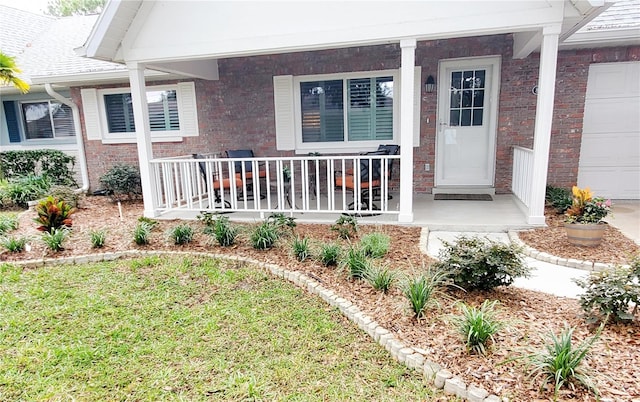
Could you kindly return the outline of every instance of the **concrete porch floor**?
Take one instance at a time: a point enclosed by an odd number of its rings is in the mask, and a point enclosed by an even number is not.
[[[512,195],[493,195],[493,201],[466,201],[434,200],[432,194],[414,195],[414,220],[410,225],[426,227],[434,231],[504,232],[511,230],[531,228],[532,226],[527,224],[525,216]],[[311,212],[301,213],[297,212],[291,213],[285,213],[294,217],[300,222],[333,223],[339,217],[340,213],[315,213]],[[397,224],[397,215],[375,215],[358,217],[359,222],[365,224]],[[258,221],[262,219],[259,213],[236,212],[227,214],[230,220],[249,222]],[[159,219],[195,219],[199,212],[176,210],[162,215]],[[397,203],[399,198],[395,195],[391,202]],[[268,216],[269,212],[263,215]]]
[[[434,200],[432,194],[419,194],[414,196],[413,208],[414,212],[414,221],[408,225],[426,227],[431,231],[468,232],[483,232],[496,233],[517,230],[529,229],[536,226],[527,224],[525,215],[512,195],[493,195],[493,201],[470,201]],[[629,238],[640,244],[640,200],[613,200],[613,213],[607,217],[608,223],[617,228]],[[333,223],[340,215],[339,213],[285,212],[285,214],[295,217],[299,222],[326,223]],[[397,224],[397,215],[393,214],[358,217],[358,222],[366,224]],[[271,213],[265,212],[261,217],[259,213],[251,212],[235,212],[226,214],[231,221],[254,222],[260,221]],[[158,219],[179,219],[194,220],[199,213],[195,211],[175,210],[162,215]],[[396,193],[390,202],[398,203],[399,198]],[[397,209],[397,205],[392,206]]]

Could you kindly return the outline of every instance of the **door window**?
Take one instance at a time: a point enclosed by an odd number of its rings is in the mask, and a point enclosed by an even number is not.
[[[451,72],[450,95],[450,107],[449,126],[483,126],[484,117],[485,75],[487,70],[469,70],[455,71]]]

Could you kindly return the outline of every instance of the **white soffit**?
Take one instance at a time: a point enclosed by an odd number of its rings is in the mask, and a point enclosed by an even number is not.
[[[178,74],[184,77],[205,79],[206,80],[218,80],[219,78],[218,62],[214,59],[205,59],[203,60],[182,61],[166,62],[158,62],[146,64],[146,68],[171,73]]]
[[[108,0],[85,45],[77,50],[78,55],[109,61],[114,61],[115,54],[119,51],[122,40],[137,14],[143,0]]]
[[[565,2],[564,15],[562,23],[561,34],[559,39],[561,44],[566,41],[568,37],[573,37],[576,32],[595,18],[613,4],[602,0],[570,0]],[[534,51],[539,51],[543,36],[541,28],[533,31],[514,32],[513,58],[520,59],[525,58]]]
[[[423,40],[506,33],[535,30],[543,26],[559,24],[563,19],[564,1],[420,1],[376,2],[362,1],[328,2],[315,1],[293,2],[260,1],[248,2],[218,1],[161,1],[143,4],[122,40],[121,52],[111,54],[118,61],[135,61],[151,64],[158,61],[241,56],[377,44],[392,43],[408,37]]]

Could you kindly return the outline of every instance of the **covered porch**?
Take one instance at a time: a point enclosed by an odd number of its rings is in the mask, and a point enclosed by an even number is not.
[[[343,214],[354,216],[363,224],[397,224],[402,194],[398,188],[398,178],[401,173],[393,164],[400,157],[391,155],[354,155],[350,156],[319,156],[276,158],[253,158],[249,159],[208,157],[195,159],[191,156],[157,159],[151,162],[154,178],[158,185],[157,199],[160,219],[194,219],[203,212],[227,214],[231,220],[252,222],[263,219],[273,213],[282,213],[305,222],[332,223]],[[496,232],[533,227],[527,221],[526,208],[518,198],[510,194],[494,195],[485,201],[465,200],[435,200],[432,194],[410,194],[406,195],[412,198],[414,218],[412,225],[426,226],[431,230]],[[367,180],[353,183],[355,187],[349,188],[345,179],[349,175],[360,176],[359,166],[375,166],[376,161],[380,162],[381,177],[369,176]]]
[[[239,8],[232,2],[194,2],[188,7],[169,1],[109,1],[81,54],[128,65],[132,112],[135,122],[135,138],[142,182],[145,217],[163,217],[207,211],[262,216],[275,212],[322,217],[345,213],[373,216],[364,219],[418,224],[423,213],[435,224],[441,217],[454,224],[457,217],[468,223],[465,211],[472,211],[471,202],[442,201],[455,209],[438,211],[439,200],[423,209],[418,203],[423,196],[428,203],[434,191],[454,193],[475,190],[492,194],[511,191],[514,196],[501,196],[526,225],[543,225],[559,43],[604,8],[603,1],[572,1],[492,3],[466,2],[465,7],[445,2],[370,4],[345,3],[338,10],[318,5],[316,18],[308,19],[308,4],[253,3],[253,7]],[[147,100],[149,85],[144,72],[149,70],[164,71],[189,82],[193,96],[176,111],[181,124],[173,145],[153,144]],[[359,176],[362,158],[354,152],[373,149],[381,140],[401,147],[399,156],[380,156],[383,168],[395,161],[394,176]],[[191,153],[230,148],[256,148],[263,157],[241,160],[207,157],[193,160]],[[169,33],[163,21],[179,20],[180,37]],[[211,24],[208,15],[228,15],[224,24]],[[491,224],[482,201],[474,212]],[[350,185],[345,184],[350,170],[355,173]],[[318,151],[329,156],[301,156]],[[288,165],[291,177],[285,181],[284,168]],[[369,16],[355,21],[346,15]],[[310,126],[328,129],[316,133]],[[383,14],[387,19],[372,25]],[[315,95],[312,103],[304,95]]]
[[[526,215],[518,206],[518,201],[511,195],[494,195],[492,201],[436,201],[432,194],[422,194],[414,196],[414,220],[409,225],[425,227],[432,231],[467,232],[505,232],[511,230],[519,230],[535,227],[526,222]],[[288,211],[286,216],[291,216],[302,222],[332,224],[343,214],[337,212],[327,213]],[[365,214],[355,216],[360,224],[398,224],[396,216],[387,214]],[[227,215],[231,220],[241,222],[255,222],[269,215],[269,213],[241,212],[234,212]],[[160,219],[174,219],[195,220],[200,213],[192,210],[176,210],[161,215]]]

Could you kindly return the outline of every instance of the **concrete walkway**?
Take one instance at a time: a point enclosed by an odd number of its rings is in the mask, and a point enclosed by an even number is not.
[[[587,277],[590,271],[545,262],[531,257],[526,257],[526,262],[532,269],[532,274],[530,278],[519,278],[514,281],[513,286],[539,291],[562,297],[576,298],[582,293],[582,289],[575,284],[574,279]],[[610,225],[616,227],[625,235],[640,245],[640,200],[620,200],[614,201],[612,213],[607,219]],[[421,243],[426,243],[427,254],[437,259],[444,241],[451,243],[459,236],[471,237],[476,236],[506,243],[510,243],[509,234],[502,232],[462,232],[429,230],[427,239]]]
[[[614,200],[612,208],[612,212],[606,219],[609,224],[619,229],[626,236],[640,245],[640,200]]]
[[[583,278],[589,276],[589,271],[561,266],[541,261],[527,256],[525,260],[528,266],[532,268],[532,275],[528,278],[519,278],[514,281],[513,286],[547,293],[562,297],[577,298],[582,291],[572,280],[576,278]],[[461,236],[486,238],[490,240],[502,242],[506,244],[511,243],[507,233],[455,232],[429,231],[427,242],[427,254],[435,258],[437,258],[443,246],[443,241],[450,243],[455,242],[456,238]]]

